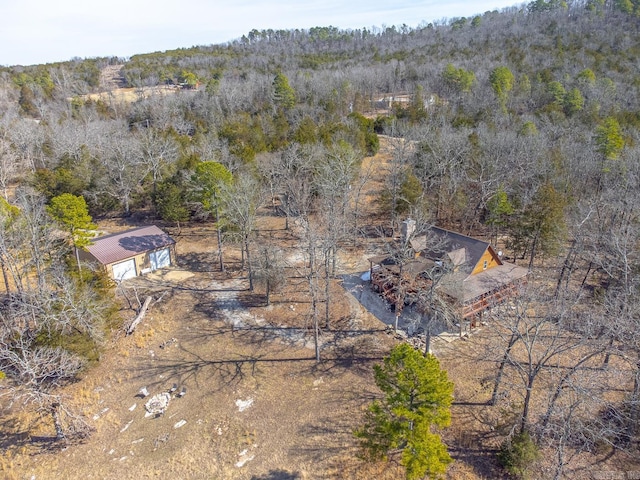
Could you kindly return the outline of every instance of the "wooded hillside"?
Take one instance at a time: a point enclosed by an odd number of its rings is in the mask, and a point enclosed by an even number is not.
[[[70,274],[77,267],[66,259],[70,247],[50,217],[52,200],[66,194],[83,198],[94,221],[116,216],[150,218],[178,228],[186,222],[213,222],[216,226],[218,268],[224,270],[224,241],[237,244],[250,282],[271,288],[282,274],[275,252],[254,239],[257,207],[268,204],[274,214],[297,220],[310,265],[306,271],[316,339],[323,320],[329,328],[329,289],[338,250],[370,234],[373,226],[395,235],[405,216],[497,242],[507,258],[534,269],[544,264],[547,288],[537,293],[535,308],[524,302],[516,324],[503,320],[505,339],[500,375],[515,343],[535,351],[523,328],[557,344],[569,330],[577,358],[552,385],[547,416],[533,421],[526,402],[512,432],[531,432],[542,445],[592,452],[604,445],[637,453],[640,412],[640,244],[640,2],[636,0],[536,0],[526,5],[428,25],[342,30],[330,26],[299,30],[254,30],[227,44],[136,55],[128,59],[98,58],[35,66],[0,68],[0,255],[7,297],[21,300],[2,304],[5,352],[0,368],[19,380],[15,338],[31,335],[17,346],[31,355],[44,352],[65,371],[53,383],[33,373],[36,394],[48,397],[46,407],[55,417],[59,405],[50,399],[50,389],[72,377],[100,347],[107,317],[113,309],[101,278]],[[623,396],[600,402],[592,425],[581,431],[562,391],[599,356],[625,363]],[[375,213],[365,217],[363,186],[371,178],[361,172],[362,158],[377,153],[381,134],[389,141],[391,155],[385,171],[383,191],[373,200]],[[555,361],[558,349],[518,370],[525,379],[522,391],[531,392],[539,371]],[[76,344],[72,359],[61,337],[84,336],[89,355]],[[51,321],[45,342],[43,325],[31,317],[37,311]],[[579,394],[594,397],[595,384],[590,384]],[[558,458],[557,475],[562,476],[566,457]],[[62,310],[69,312],[63,325],[54,318]],[[116,84],[129,89],[130,97],[119,96]],[[326,317],[316,306],[326,301]],[[84,436],[89,428],[77,423]]]

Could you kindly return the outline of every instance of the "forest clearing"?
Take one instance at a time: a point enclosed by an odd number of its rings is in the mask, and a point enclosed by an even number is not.
[[[277,242],[287,260],[287,284],[272,295],[269,307],[264,305],[264,293],[250,291],[237,247],[227,246],[227,272],[216,271],[215,231],[210,226],[194,224],[176,230],[178,265],[124,281],[118,288],[124,325],[136,312],[126,307],[150,295],[153,300],[147,315],[132,335],[117,332],[95,366],[64,391],[70,405],[85,416],[95,430],[84,442],[57,445],[49,419],[15,405],[11,414],[4,417],[2,442],[6,450],[0,467],[7,478],[206,478],[245,479],[395,478],[402,472],[396,463],[369,464],[358,459],[359,447],[353,435],[369,401],[378,394],[371,378],[372,365],[380,362],[393,344],[407,336],[396,336],[391,328],[393,314],[366,282],[351,282],[349,291],[342,286],[342,276],[360,277],[369,267],[370,254],[384,250],[385,238],[372,238],[340,253],[339,274],[332,282],[331,328],[321,332],[322,362],[315,362],[307,287],[302,273],[306,261],[296,229],[285,230],[285,219],[264,208],[257,220],[256,235]],[[448,478],[482,479],[503,477],[494,455],[519,405],[518,394],[508,388],[495,405],[491,405],[491,389],[498,359],[491,352],[502,347],[498,325],[486,325],[461,340],[456,332],[433,339],[432,348],[456,385],[451,427],[442,433],[455,461],[448,471]],[[362,169],[382,172],[390,154],[385,140],[380,153],[363,161]],[[169,401],[163,414],[150,416],[144,407],[151,397],[166,392]],[[572,465],[572,473],[581,476],[592,468],[593,457],[587,454]],[[131,226],[117,220],[100,224],[103,231],[118,231]],[[536,466],[540,475],[553,468],[553,455]],[[372,199],[382,182],[374,175],[366,193]],[[612,389],[625,380],[608,374]],[[615,462],[626,461],[617,454]],[[607,473],[606,462],[599,466]]]
[[[640,1],[536,0],[525,5],[425,25],[363,29],[254,30],[233,42],[114,58],[79,59],[48,65],[0,67],[0,470],[6,479],[87,478],[363,479],[634,478],[640,474],[640,82],[638,71]]]

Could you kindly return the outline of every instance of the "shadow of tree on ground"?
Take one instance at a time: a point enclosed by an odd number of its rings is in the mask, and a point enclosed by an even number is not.
[[[273,470],[265,474],[257,476],[252,476],[250,480],[298,480],[302,478],[300,474],[278,469],[279,470]]]

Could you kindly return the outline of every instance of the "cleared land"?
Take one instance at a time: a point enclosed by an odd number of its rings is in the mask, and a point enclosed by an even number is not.
[[[322,363],[316,364],[314,360],[306,280],[299,275],[304,263],[295,233],[284,230],[284,220],[265,210],[259,218],[258,232],[279,242],[289,263],[287,287],[272,296],[272,306],[265,307],[262,292],[249,292],[237,249],[228,247],[228,273],[214,271],[215,233],[210,225],[194,225],[183,229],[178,237],[179,266],[126,282],[126,296],[132,300],[151,295],[157,300],[132,336],[117,332],[97,365],[64,393],[96,430],[84,443],[61,446],[53,441],[54,427],[23,406],[3,404],[0,473],[7,479],[39,478],[135,479],[144,478],[239,479],[323,479],[327,478],[394,479],[403,476],[395,463],[371,465],[359,461],[353,432],[368,404],[377,394],[370,367],[381,359],[397,339],[356,297],[375,313],[377,309],[356,290],[348,294],[337,277],[332,286],[332,329],[322,332]],[[468,340],[434,340],[434,349],[456,386],[452,426],[443,435],[455,460],[447,477],[454,479],[502,478],[495,460],[495,451],[506,432],[500,428],[518,405],[518,397],[503,397],[497,406],[488,406],[496,363],[485,352],[496,351],[499,340],[491,328],[481,329]],[[356,275],[368,269],[367,257],[379,252],[383,238],[372,238],[340,256],[339,273]],[[155,394],[166,392],[177,384],[164,415],[145,417],[145,403]],[[586,455],[574,461],[573,473],[587,479],[595,457]],[[365,161],[363,167],[379,173],[386,154],[383,148],[381,155]],[[113,221],[100,226],[111,232],[131,226]],[[369,186],[372,201],[381,184],[377,174]],[[123,319],[131,320],[136,313],[123,307]],[[137,394],[145,386],[150,395],[143,399]],[[553,452],[546,452],[545,462],[553,462]],[[616,456],[617,465],[626,460]]]

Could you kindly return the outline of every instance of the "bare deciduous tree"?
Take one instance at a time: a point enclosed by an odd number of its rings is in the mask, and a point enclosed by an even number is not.
[[[250,290],[253,290],[254,286],[253,264],[251,258],[250,240],[255,227],[257,212],[261,205],[264,196],[259,183],[250,173],[244,172],[239,172],[235,178],[234,183],[222,186],[222,196],[224,204],[224,210],[229,223],[237,230],[241,242],[242,262],[242,269],[246,265],[248,269],[249,285]]]

